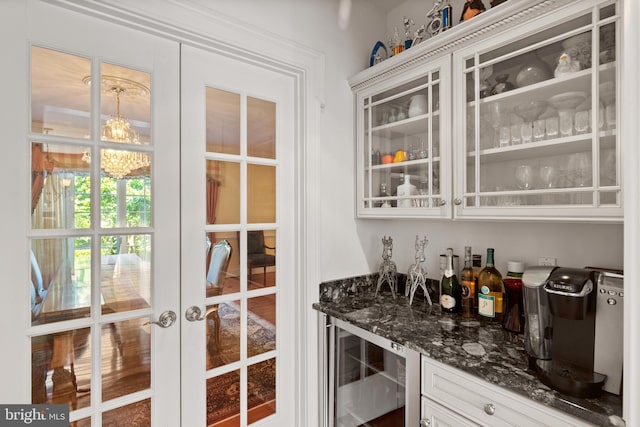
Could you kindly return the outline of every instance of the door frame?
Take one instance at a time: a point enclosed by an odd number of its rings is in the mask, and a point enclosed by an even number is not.
[[[317,190],[320,184],[319,143],[321,116],[325,103],[325,54],[244,23],[240,26],[237,21],[214,11],[197,6],[186,0],[180,5],[170,0],[139,0],[135,2],[124,0],[41,0],[49,3],[174,40],[178,42],[274,70],[293,78],[295,86],[295,138],[297,142],[295,156],[295,182],[300,183],[295,190],[295,282],[301,284],[295,294],[296,356],[296,425],[315,425],[318,421],[318,378],[314,376],[307,377],[308,372],[316,372],[318,361],[316,316],[311,306],[319,297],[314,285],[320,284],[320,202]]]

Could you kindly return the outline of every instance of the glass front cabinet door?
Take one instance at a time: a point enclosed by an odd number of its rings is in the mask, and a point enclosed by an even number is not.
[[[571,3],[548,14],[526,20],[521,24],[458,50],[453,55],[453,122],[455,182],[454,199],[456,218],[512,217],[517,218],[621,221],[622,217],[621,161],[617,119],[619,70],[617,66],[620,17],[620,4],[614,1],[582,1]],[[376,145],[384,140],[377,130],[386,126],[377,121],[377,95],[365,102],[365,120],[368,105],[372,111],[368,119],[375,122],[365,135],[373,149],[398,149],[397,138],[391,138],[388,146]],[[383,166],[371,165],[364,184],[365,191],[377,191],[378,178],[386,177]],[[365,197],[365,205],[375,206],[377,199]],[[404,171],[390,168],[391,177]],[[415,144],[415,137],[403,136]],[[420,171],[432,165],[428,160]]]
[[[446,56],[440,59],[393,76],[357,92],[357,168],[357,213],[359,217],[451,217],[451,205],[449,199],[451,186],[450,113],[450,96],[451,56]]]

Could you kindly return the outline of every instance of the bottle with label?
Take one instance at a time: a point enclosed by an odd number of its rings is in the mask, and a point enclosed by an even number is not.
[[[504,291],[501,273],[494,267],[494,248],[487,248],[487,258],[485,266],[478,275],[478,314],[482,316],[493,318],[502,322],[503,311]]]
[[[448,248],[446,252],[447,256],[447,266],[441,281],[440,292],[440,305],[443,312],[453,313],[460,312],[462,307],[462,289],[459,283],[453,267],[453,248]]]
[[[470,318],[475,317],[475,306],[476,292],[475,275],[472,266],[472,257],[470,245],[465,247],[464,263],[464,267],[461,273],[460,279],[462,290],[462,311],[463,317]]]

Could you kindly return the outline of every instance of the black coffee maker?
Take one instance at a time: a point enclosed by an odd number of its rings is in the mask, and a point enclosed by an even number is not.
[[[542,382],[552,388],[569,395],[579,397],[598,397],[604,389],[618,395],[621,391],[622,357],[622,302],[623,292],[622,275],[590,269],[562,268],[538,268],[525,272],[523,279],[525,287],[525,310],[528,323],[525,332],[525,343],[533,366]]]

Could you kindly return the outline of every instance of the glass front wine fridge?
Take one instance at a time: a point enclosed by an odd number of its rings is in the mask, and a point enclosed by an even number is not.
[[[413,427],[419,424],[420,387],[419,380],[420,374],[419,353],[387,339],[320,312],[319,316],[320,334],[320,367],[321,381],[320,400],[321,416],[320,425],[326,427]]]

